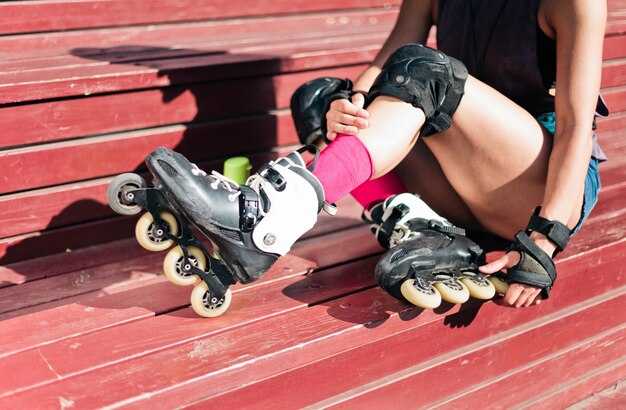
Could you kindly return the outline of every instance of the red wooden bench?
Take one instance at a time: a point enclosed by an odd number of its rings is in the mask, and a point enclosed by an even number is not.
[[[338,217],[326,217],[260,281],[244,287],[236,286],[231,310],[217,320],[201,320],[189,308],[190,289],[171,286],[160,273],[164,254],[148,254],[131,239],[135,219],[116,216],[106,207],[105,190],[113,175],[130,170],[144,172],[143,157],[156,146],[165,145],[182,152],[206,169],[217,168],[230,155],[247,154],[256,166],[297,143],[287,106],[292,92],[303,81],[323,75],[355,77],[373,57],[393,24],[400,0],[229,2],[85,0],[81,1],[9,1],[0,3],[0,36],[0,220],[0,408],[182,407],[287,408],[335,406],[353,408],[520,406],[564,407],[625,379],[626,235],[626,1],[609,0],[610,17],[605,44],[602,88],[614,115],[599,122],[600,141],[611,160],[600,167],[604,186],[598,206],[558,263],[560,277],[551,299],[535,309],[515,310],[475,301],[425,312],[402,304],[374,285],[373,269],[381,250],[359,219],[360,207],[349,198],[341,202]],[[625,404],[617,395],[607,394],[603,405]]]

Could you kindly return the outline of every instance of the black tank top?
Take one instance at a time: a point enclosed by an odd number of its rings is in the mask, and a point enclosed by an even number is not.
[[[535,116],[555,110],[554,97],[548,92],[554,85],[556,77],[556,42],[545,35],[538,24],[538,11],[540,0],[439,0],[439,14],[437,26],[437,47],[447,54],[460,60],[465,63],[470,74],[499,91]],[[605,158],[594,137],[594,157],[601,159]],[[597,110],[600,115],[609,115],[603,102],[599,99]]]

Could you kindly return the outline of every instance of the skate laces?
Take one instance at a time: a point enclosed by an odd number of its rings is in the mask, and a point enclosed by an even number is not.
[[[212,171],[211,175],[215,180],[210,184],[211,188],[215,190],[219,189],[220,185],[225,188],[231,193],[227,196],[229,201],[233,202],[241,195],[241,191],[236,189],[239,188],[239,184],[233,180],[221,174],[216,171]]]
[[[394,228],[389,236],[389,248],[392,248],[401,243],[417,235],[417,232],[411,230],[409,226],[401,224],[395,224]],[[370,227],[376,237],[378,238],[380,231],[382,227],[382,224],[371,224]]]

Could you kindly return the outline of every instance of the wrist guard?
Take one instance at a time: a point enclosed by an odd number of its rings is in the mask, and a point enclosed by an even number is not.
[[[515,251],[520,254],[520,262],[507,270],[506,280],[510,283],[519,283],[541,288],[542,298],[547,299],[557,276],[556,268],[552,258],[565,249],[570,237],[570,228],[558,221],[551,221],[539,216],[541,207],[537,207],[525,231],[521,231],[516,234],[513,243],[507,248],[507,252]],[[539,232],[547,237],[557,248],[552,257],[537,246],[529,236],[534,231]]]

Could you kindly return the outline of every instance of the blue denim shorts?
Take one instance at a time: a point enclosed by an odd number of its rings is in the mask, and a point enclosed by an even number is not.
[[[598,201],[598,197],[601,186],[598,165],[599,161],[595,158],[591,157],[587,173],[585,182],[583,203],[581,211],[581,216],[577,224],[572,231],[571,236],[578,232],[589,215],[591,211]],[[537,119],[548,131],[554,134],[556,117],[554,112],[539,115]]]

